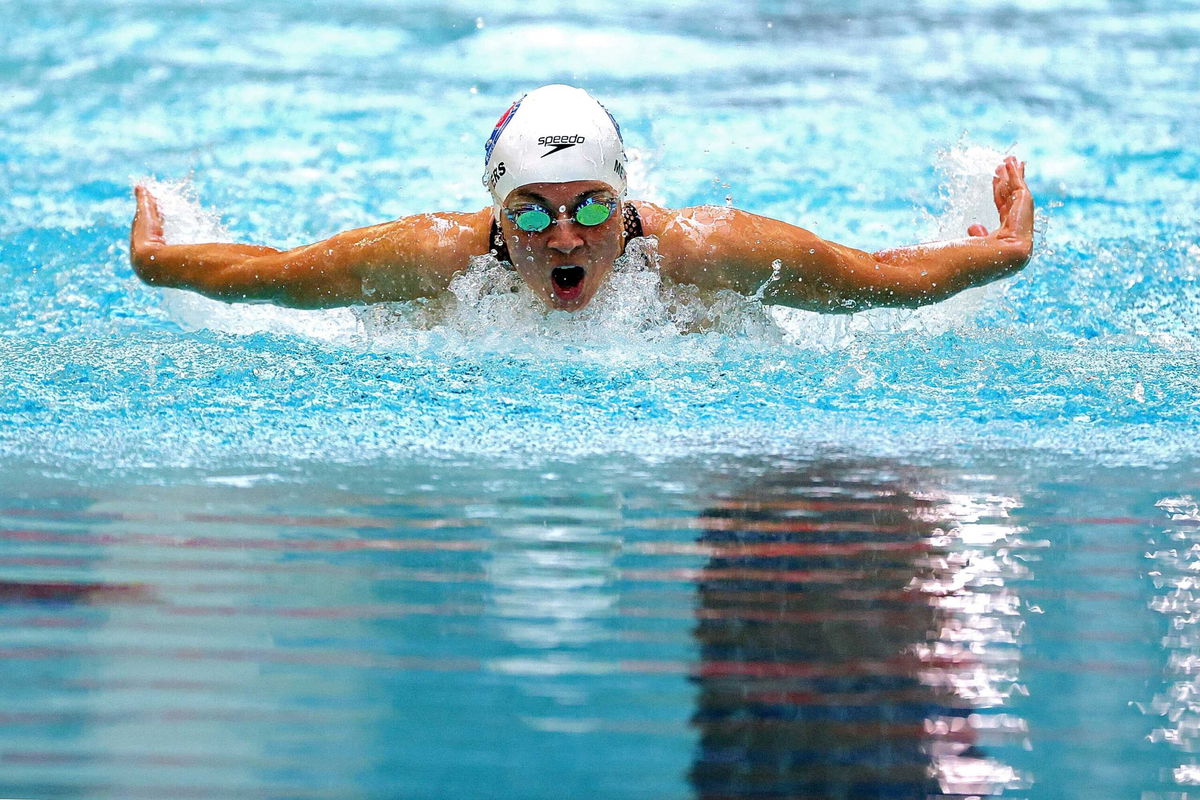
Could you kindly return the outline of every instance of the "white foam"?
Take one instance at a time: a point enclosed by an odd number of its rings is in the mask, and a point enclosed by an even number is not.
[[[764,341],[779,341],[779,332],[756,301],[730,292],[702,295],[693,287],[665,284],[658,270],[656,240],[645,238],[631,241],[625,254],[616,263],[612,274],[587,307],[577,312],[550,311],[516,273],[490,256],[479,256],[451,282],[449,301],[419,304],[393,304],[359,309],[360,319],[368,336],[379,346],[407,349],[435,345],[443,352],[447,350],[491,351],[611,362],[658,356],[683,356],[669,344],[684,343],[686,334],[698,331],[717,332]],[[688,337],[687,357],[699,357],[711,345],[700,341],[705,337]]]

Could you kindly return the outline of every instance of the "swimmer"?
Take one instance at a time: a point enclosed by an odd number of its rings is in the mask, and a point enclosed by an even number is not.
[[[472,257],[490,253],[512,267],[549,309],[573,311],[586,307],[606,280],[629,241],[639,236],[655,237],[663,281],[761,296],[762,302],[837,314],[874,307],[918,307],[1018,272],[1031,258],[1035,207],[1024,177],[1024,164],[1009,156],[996,170],[992,189],[1001,224],[993,231],[974,223],[963,238],[869,253],[828,241],[801,227],[732,208],[713,206],[673,209],[626,198],[626,157],[619,127],[605,108],[582,89],[552,84],[527,93],[502,115],[487,142],[483,183],[492,196],[493,206],[471,213],[429,213],[344,232],[317,243],[284,251],[264,246],[224,243],[172,245],[165,242],[162,217],[154,198],[144,186],[135,187],[137,206],[131,230],[131,263],[137,275],[150,285],[186,289],[227,302],[268,302],[302,309],[438,297]]]

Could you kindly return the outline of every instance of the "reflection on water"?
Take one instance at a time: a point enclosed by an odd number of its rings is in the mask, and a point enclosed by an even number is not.
[[[485,568],[491,595],[490,613],[495,619],[500,637],[526,653],[526,657],[499,661],[493,666],[518,672],[527,669],[540,676],[557,671],[554,664],[563,664],[561,656],[604,638],[606,622],[612,618],[618,604],[612,584],[620,544],[612,531],[621,524],[616,509],[576,508],[529,510],[527,514],[516,513],[517,519],[494,527],[496,539]],[[550,660],[538,660],[528,656],[532,653],[553,655]]]
[[[1002,712],[1007,697],[1019,686],[1016,641],[1020,628],[1019,604],[1004,582],[1021,571],[998,544],[1020,532],[1002,523],[1011,500],[935,496],[894,477],[873,480],[872,471],[829,465],[792,474],[782,474],[716,502],[704,513],[702,541],[712,552],[697,586],[698,695],[694,721],[701,739],[689,777],[699,797],[918,797],[994,794],[1024,783],[1014,769],[988,756],[984,739],[999,741],[1022,737],[1023,721]]]
[[[1200,518],[1190,480],[1150,494],[1127,469],[1083,481],[1059,464],[1050,483],[1018,474],[858,460],[820,463],[750,457],[644,465],[622,459],[545,469],[324,469],[307,482],[260,482],[229,475],[203,484],[78,487],[46,479],[0,498],[0,797],[388,797],[657,798],[887,797],[1182,798],[1200,781],[1200,646],[1196,572]]]
[[[1156,504],[1168,517],[1168,523],[1153,539],[1147,557],[1151,562],[1149,574],[1157,593],[1149,606],[1166,617],[1168,624],[1163,643],[1167,656],[1162,685],[1149,704],[1141,704],[1141,710],[1155,720],[1150,741],[1167,744],[1176,754],[1178,761],[1166,781],[1182,787],[1200,787],[1200,760],[1196,757],[1200,748],[1200,575],[1200,504],[1190,495],[1163,498]]]

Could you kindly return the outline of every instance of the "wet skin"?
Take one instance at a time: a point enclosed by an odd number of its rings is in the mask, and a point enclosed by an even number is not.
[[[553,223],[543,232],[527,232],[516,227],[507,214],[501,214],[500,225],[515,269],[534,292],[552,309],[574,311],[587,306],[611,272],[615,259],[623,252],[624,244],[620,207],[604,222],[595,226],[585,226],[576,221],[572,215],[575,209],[587,199],[609,200],[616,196],[611,187],[599,181],[572,181],[561,183],[533,183],[514,189],[505,200],[505,209],[515,209],[528,204],[540,205],[550,210]],[[582,281],[574,283],[579,274],[561,268],[578,267],[583,269]]]
[[[991,231],[981,224],[970,225],[966,238],[894,248],[871,253],[829,241],[799,226],[732,208],[704,206],[671,210],[635,200],[644,233],[657,241],[658,268],[665,282],[691,285],[702,291],[728,290],[761,297],[762,302],[828,313],[845,313],[878,306],[912,308],[944,300],[962,290],[1015,274],[1031,260],[1035,203],[1024,178],[1024,164],[1010,156],[997,167],[992,188],[1000,225]],[[162,214],[149,190],[140,185],[130,237],[130,260],[136,274],[149,284],[191,290],[226,302],[269,302],[297,308],[324,308],[372,302],[404,301],[444,295],[455,275],[487,249],[495,210],[420,214],[336,234],[326,240],[288,250],[234,243],[170,244],[164,239]],[[516,270],[548,308],[573,311],[585,308],[608,277],[625,244],[620,212],[597,226],[580,225],[572,214],[587,197],[612,198],[612,188],[600,181],[524,184],[504,199],[506,208],[534,202],[550,210],[555,223],[539,233],[522,232],[502,213],[500,225]]]

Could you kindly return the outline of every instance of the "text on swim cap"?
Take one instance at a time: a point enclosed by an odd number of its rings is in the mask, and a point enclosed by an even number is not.
[[[488,190],[492,191],[501,177],[506,173],[506,168],[504,162],[499,162],[488,177],[487,186]]]

